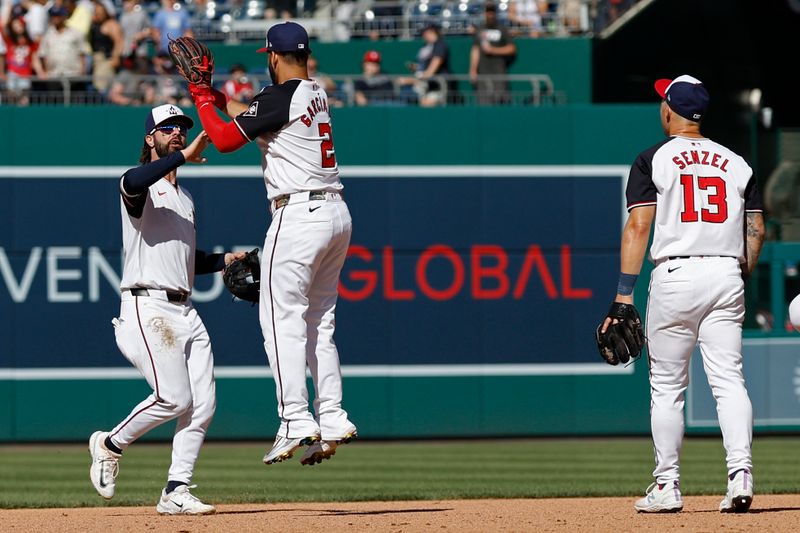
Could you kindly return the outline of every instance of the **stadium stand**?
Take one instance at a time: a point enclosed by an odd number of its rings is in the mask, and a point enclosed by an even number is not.
[[[192,33],[199,39],[225,46],[262,40],[267,28],[289,17],[303,24],[316,42],[418,40],[423,28],[435,23],[445,36],[468,38],[482,21],[484,0],[357,0],[341,2],[337,0],[300,0],[281,3],[277,0],[189,0],[184,4],[176,1],[174,10],[189,13]],[[3,33],[4,62],[0,62],[0,105],[77,105],[111,103],[122,105],[152,105],[171,101],[169,87],[180,85],[180,79],[171,79],[171,65],[157,56],[153,33],[146,42],[147,56],[127,47],[119,61],[115,60],[116,76],[111,83],[107,75],[101,85],[91,75],[91,63],[79,74],[46,78],[46,67],[37,68],[41,62],[30,58],[37,54],[38,40],[30,35],[17,41],[15,36],[29,11],[39,5],[25,0],[1,0],[0,21]],[[589,36],[612,20],[611,11],[618,18],[620,9],[635,4],[633,0],[563,0],[554,2],[540,1],[542,36]],[[523,105],[559,104],[566,100],[564,93],[555,89],[552,78],[545,72],[516,72],[503,79],[512,85],[510,104]],[[68,0],[69,14],[91,12],[94,5],[100,5],[117,19],[133,9],[144,13],[151,21],[162,6],[158,0],[127,1],[127,6],[120,0]],[[449,105],[471,105],[476,103],[466,70],[452,69],[453,74],[439,78],[445,91],[458,92],[460,97],[443,95],[442,101]],[[344,105],[354,105],[354,86],[359,70],[352,71],[331,76]],[[500,0],[497,4],[499,22],[520,39],[529,39],[530,30],[508,16],[511,0]],[[395,90],[384,102],[394,105],[414,105],[419,101],[412,91],[404,91],[397,72],[390,74]],[[223,68],[215,79],[220,86],[230,79]],[[247,72],[266,84],[270,81],[264,72]],[[23,61],[21,65],[14,65],[14,58]],[[134,48],[143,41],[137,37]]]

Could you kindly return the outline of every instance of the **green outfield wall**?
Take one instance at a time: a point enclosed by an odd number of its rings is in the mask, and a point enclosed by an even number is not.
[[[643,148],[662,139],[657,105],[598,105],[582,104],[553,107],[452,107],[429,109],[414,107],[382,107],[333,109],[333,123],[337,158],[342,166],[387,165],[629,165]],[[136,163],[142,143],[147,108],[91,107],[37,107],[21,108],[0,106],[0,166],[62,165],[77,166],[131,165]],[[259,165],[259,152],[254,143],[225,156],[210,151],[209,165]],[[183,110],[197,121],[194,108]],[[42,134],[43,126],[49,128],[49,135]]]
[[[588,38],[544,38],[538,39],[523,38],[515,40],[518,50],[517,58],[509,69],[509,74],[546,74],[550,76],[556,90],[561,92],[569,103],[590,103],[592,99],[592,41]],[[424,43],[420,39],[408,41],[383,41],[355,40],[338,43],[312,43],[313,54],[319,61],[319,71],[331,75],[348,75],[361,73],[361,63],[364,53],[369,50],[378,50],[382,57],[382,69],[389,74],[410,74],[405,64],[415,61],[417,52]],[[233,63],[242,63],[253,73],[266,73],[265,59],[263,54],[253,52],[264,45],[263,41],[249,43],[233,45],[212,45],[217,68],[224,72]],[[467,74],[472,37],[457,36],[446,38],[450,51],[450,66],[453,74]]]
[[[379,438],[648,434],[649,391],[646,360],[628,368],[603,366],[593,349],[592,328],[613,295],[618,235],[622,220],[622,179],[638,152],[662,139],[657,106],[574,105],[548,108],[376,108],[335,110],[333,123],[337,157],[356,222],[354,244],[381,260],[350,259],[343,274],[350,296],[341,300],[337,325],[343,364],[345,405],[364,437]],[[112,268],[119,259],[117,180],[120,170],[137,164],[146,109],[128,108],[0,108],[0,359],[0,441],[81,440],[97,428],[109,428],[149,392],[146,385],[117,353],[109,323],[117,296],[99,272],[86,270],[86,256],[107,258]],[[218,410],[209,436],[220,439],[272,439],[277,426],[274,383],[267,371],[254,309],[234,305],[220,292],[198,304],[216,347]],[[258,244],[266,224],[258,149],[252,145],[230,156],[209,151],[210,172],[182,170],[196,198],[199,240],[216,245]],[[771,405],[793,401],[794,337],[748,344],[759,382],[762,389],[787,391],[779,398],[757,393],[761,428],[793,427],[795,420],[781,413],[771,417]],[[701,389],[694,392],[689,430],[709,431],[709,405]],[[492,301],[492,258],[508,257],[510,288]],[[453,269],[464,268],[463,290],[444,302],[442,287],[453,287]],[[354,283],[373,275],[381,282],[369,297],[351,296],[364,288]],[[435,263],[429,244],[449,245],[451,263]],[[647,275],[640,277],[636,303],[644,309]],[[480,326],[479,351],[464,342]],[[166,438],[172,430],[169,424],[146,438]],[[387,267],[394,269],[393,282],[386,282]],[[237,237],[249,227],[256,237]]]

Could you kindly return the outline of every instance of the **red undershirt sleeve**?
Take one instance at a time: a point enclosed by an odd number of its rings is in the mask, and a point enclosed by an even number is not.
[[[225,122],[217,113],[212,101],[206,101],[199,104],[198,109],[198,115],[205,131],[218,151],[222,153],[227,153],[237,150],[246,144],[248,141],[234,122]]]

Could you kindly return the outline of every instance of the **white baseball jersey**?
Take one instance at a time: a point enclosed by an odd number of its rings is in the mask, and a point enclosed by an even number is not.
[[[294,195],[286,205],[271,208],[273,217],[264,242],[261,267],[260,320],[265,348],[275,379],[280,438],[299,439],[318,436],[333,443],[355,433],[355,427],[342,407],[342,380],[338,353],[333,337],[339,276],[348,250],[352,228],[350,213],[339,191],[343,188],[339,178],[331,130],[331,121],[326,92],[315,81],[292,79],[262,90],[251,102],[248,110],[234,118],[235,122],[247,139],[256,141],[261,149],[265,181],[270,201],[281,195]],[[307,368],[311,373],[315,386],[314,416],[310,412],[306,376]],[[268,465],[277,458],[271,451],[265,458]],[[313,196],[305,191],[325,191]]]
[[[744,261],[744,212],[763,212],[762,201],[751,169],[744,159],[725,147],[707,138],[693,138],[674,136],[641,153],[631,169],[626,193],[628,210],[645,205],[657,205],[654,237],[649,256],[654,261],[676,256],[729,256]]]
[[[154,162],[137,169],[150,168],[145,174],[149,186],[139,194],[131,196],[124,188],[125,175],[120,183],[124,256],[120,313],[113,321],[117,345],[124,356],[138,369],[152,389],[151,393],[111,430],[108,437],[114,445],[123,450],[139,438],[164,422],[178,418],[173,443],[173,451],[168,480],[190,484],[199,452],[215,410],[215,386],[210,338],[202,320],[190,300],[171,302],[167,291],[191,292],[196,265],[194,201],[186,190],[170,183],[152,170]],[[169,155],[175,168],[184,162],[183,155]],[[125,290],[138,288],[146,291]]]
[[[138,288],[163,289],[190,293],[193,285],[195,264],[195,211],[192,197],[182,186],[174,186],[167,180],[162,178],[150,187],[146,193],[148,196],[141,213],[130,213],[126,205],[126,198],[121,195],[122,230],[124,261],[121,289]]]
[[[744,288],[740,263],[745,261],[744,217],[746,211],[763,211],[762,202],[751,169],[741,157],[711,139],[674,136],[641,153],[632,167],[627,188],[627,209],[650,205],[656,205],[654,237],[649,256],[657,263],[651,274],[646,320],[651,397],[651,424],[657,465],[652,473],[659,484],[670,484],[680,478],[679,458],[684,429],[684,394],[689,378],[689,363],[695,346],[699,345],[708,381],[715,397],[729,475],[752,468],[752,408],[742,376],[742,323],[744,316]]]
[[[233,119],[240,130],[249,141],[255,140],[262,152],[262,166],[269,199],[296,192],[317,190],[337,192],[342,190],[333,143],[327,95],[316,81],[293,79],[284,83],[264,88],[250,103],[248,110]]]

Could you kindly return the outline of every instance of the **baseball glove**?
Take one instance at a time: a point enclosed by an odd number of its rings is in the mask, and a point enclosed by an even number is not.
[[[605,332],[601,334],[602,323],[596,328],[596,340],[601,357],[610,365],[625,364],[630,361],[634,361],[640,357],[642,349],[646,341],[639,313],[634,305],[614,302],[609,309],[607,316],[618,321],[609,325]]]
[[[176,39],[170,39],[168,46],[169,53],[180,75],[189,83],[201,87],[210,87],[214,68],[214,60],[213,55],[209,48],[204,44],[191,37],[180,37]]]
[[[258,253],[258,247],[250,252],[248,252],[244,258],[235,260],[225,267],[223,271],[223,280],[226,287],[236,298],[255,303],[259,301],[260,281],[260,263]]]

